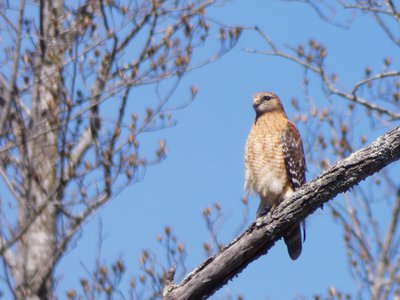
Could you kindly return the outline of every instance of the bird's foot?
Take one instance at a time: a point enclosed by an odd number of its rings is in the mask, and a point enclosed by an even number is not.
[[[259,208],[257,212],[257,218],[263,217],[264,216],[268,214],[269,213],[271,213],[271,215],[276,207],[275,203],[274,205],[270,206],[260,207]]]

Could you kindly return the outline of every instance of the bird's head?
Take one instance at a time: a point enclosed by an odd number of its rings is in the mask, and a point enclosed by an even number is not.
[[[258,92],[260,93],[256,93],[253,97],[253,107],[256,112],[257,116],[267,112],[280,112],[284,111],[283,107],[278,97],[278,96],[271,92]]]

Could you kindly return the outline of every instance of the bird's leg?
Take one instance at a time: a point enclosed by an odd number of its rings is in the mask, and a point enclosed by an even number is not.
[[[269,213],[272,215],[278,204],[276,203],[274,203],[271,207]]]
[[[272,214],[277,205],[275,204],[270,205],[270,204],[265,205],[262,200],[260,203],[260,205],[257,211],[257,218],[259,218],[268,214],[269,213],[271,213]]]
[[[260,204],[258,208],[256,218],[259,218],[265,215],[270,211],[271,207],[270,205],[265,205],[261,199]]]

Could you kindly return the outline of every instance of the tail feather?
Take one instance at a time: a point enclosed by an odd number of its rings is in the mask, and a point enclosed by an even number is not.
[[[292,229],[288,234],[284,236],[284,241],[287,247],[289,255],[292,260],[296,260],[300,255],[302,251],[302,245],[301,232],[300,225],[298,225],[298,226]]]

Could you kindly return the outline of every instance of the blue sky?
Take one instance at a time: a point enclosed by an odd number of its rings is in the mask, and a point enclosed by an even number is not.
[[[178,122],[176,127],[152,134],[148,139],[149,147],[155,145],[158,138],[166,138],[169,151],[167,160],[155,167],[149,169],[143,182],[130,186],[115,199],[103,207],[96,217],[86,224],[74,249],[70,250],[58,265],[57,274],[61,279],[57,289],[61,300],[67,290],[78,285],[80,276],[87,276],[82,264],[91,269],[96,254],[98,219],[102,220],[105,238],[103,242],[102,260],[111,263],[116,256],[123,256],[128,267],[128,273],[136,273],[138,269],[138,257],[143,249],[149,249],[162,254],[155,237],[169,224],[179,239],[185,243],[189,255],[187,263],[190,271],[205,259],[202,243],[208,239],[201,213],[202,209],[219,201],[227,215],[226,225],[221,232],[222,240],[228,242],[241,219],[244,175],[243,155],[245,142],[254,117],[251,101],[252,94],[258,91],[275,91],[283,101],[290,119],[295,115],[288,101],[295,96],[301,98],[302,90],[301,84],[302,70],[294,64],[278,58],[247,53],[244,48],[264,49],[267,45],[255,33],[245,32],[237,47],[219,61],[191,73],[185,78],[172,100],[178,102],[186,98],[189,87],[194,84],[200,90],[195,102],[185,109],[174,113],[174,117]],[[281,1],[234,1],[211,11],[213,17],[228,24],[249,26],[258,25],[279,45],[295,46],[313,37],[327,45],[329,56],[329,67],[337,72],[349,86],[362,76],[365,66],[369,65],[377,69],[381,67],[383,56],[395,54],[395,50],[383,34],[367,17],[359,17],[348,30],[330,25],[322,21],[311,8],[306,5]],[[290,260],[282,240],[266,255],[253,263],[210,299],[220,299],[227,294],[242,294],[247,299],[293,299],[300,296],[311,298],[316,293],[325,294],[330,285],[354,294],[357,288],[349,273],[343,244],[341,227],[334,223],[328,209],[320,210],[307,219],[307,237],[301,257],[295,262]],[[258,198],[250,198],[250,220],[254,219]],[[148,88],[137,91],[137,95],[146,95]],[[308,134],[300,129],[303,138]]]
[[[225,227],[221,233],[227,242],[240,219],[242,210],[240,200],[243,195],[243,154],[245,141],[255,115],[251,106],[251,97],[254,92],[264,90],[275,91],[286,104],[286,110],[292,119],[294,112],[288,102],[293,97],[302,95],[301,84],[302,70],[293,64],[278,58],[246,53],[243,49],[250,48],[263,49],[266,45],[255,33],[246,32],[235,49],[219,61],[194,72],[187,76],[173,98],[177,100],[185,99],[189,85],[199,86],[199,94],[195,102],[187,108],[174,114],[178,122],[176,127],[155,134],[155,138],[163,138],[167,140],[169,152],[167,160],[153,168],[149,169],[143,182],[129,187],[113,201],[106,205],[95,219],[87,224],[77,245],[59,264],[58,273],[61,277],[60,292],[77,285],[79,276],[86,275],[80,263],[91,266],[90,260],[96,253],[98,218],[102,219],[105,237],[102,252],[103,261],[111,262],[114,257],[121,255],[125,258],[130,272],[137,270],[139,253],[146,248],[161,252],[155,237],[167,225],[171,225],[176,234],[185,244],[189,253],[188,264],[189,270],[198,265],[205,258],[201,244],[208,239],[201,213],[202,209],[217,201],[221,203],[228,217]],[[334,223],[328,209],[318,211],[307,220],[307,238],[302,255],[295,263],[291,261],[282,242],[278,243],[269,253],[252,264],[211,299],[219,299],[230,293],[244,295],[246,299],[291,299],[301,296],[311,297],[316,293],[325,293],[331,285],[348,292],[355,294],[355,284],[349,274],[340,226]],[[236,1],[212,11],[213,16],[229,24],[258,25],[280,45],[295,45],[306,42],[310,37],[321,41],[328,46],[330,67],[341,75],[350,84],[359,79],[366,65],[380,67],[383,57],[393,51],[383,35],[365,16],[357,19],[348,30],[332,26],[320,20],[313,10],[306,5],[276,1]],[[258,199],[250,198],[251,219],[258,205]],[[382,43],[389,46],[382,49]]]

